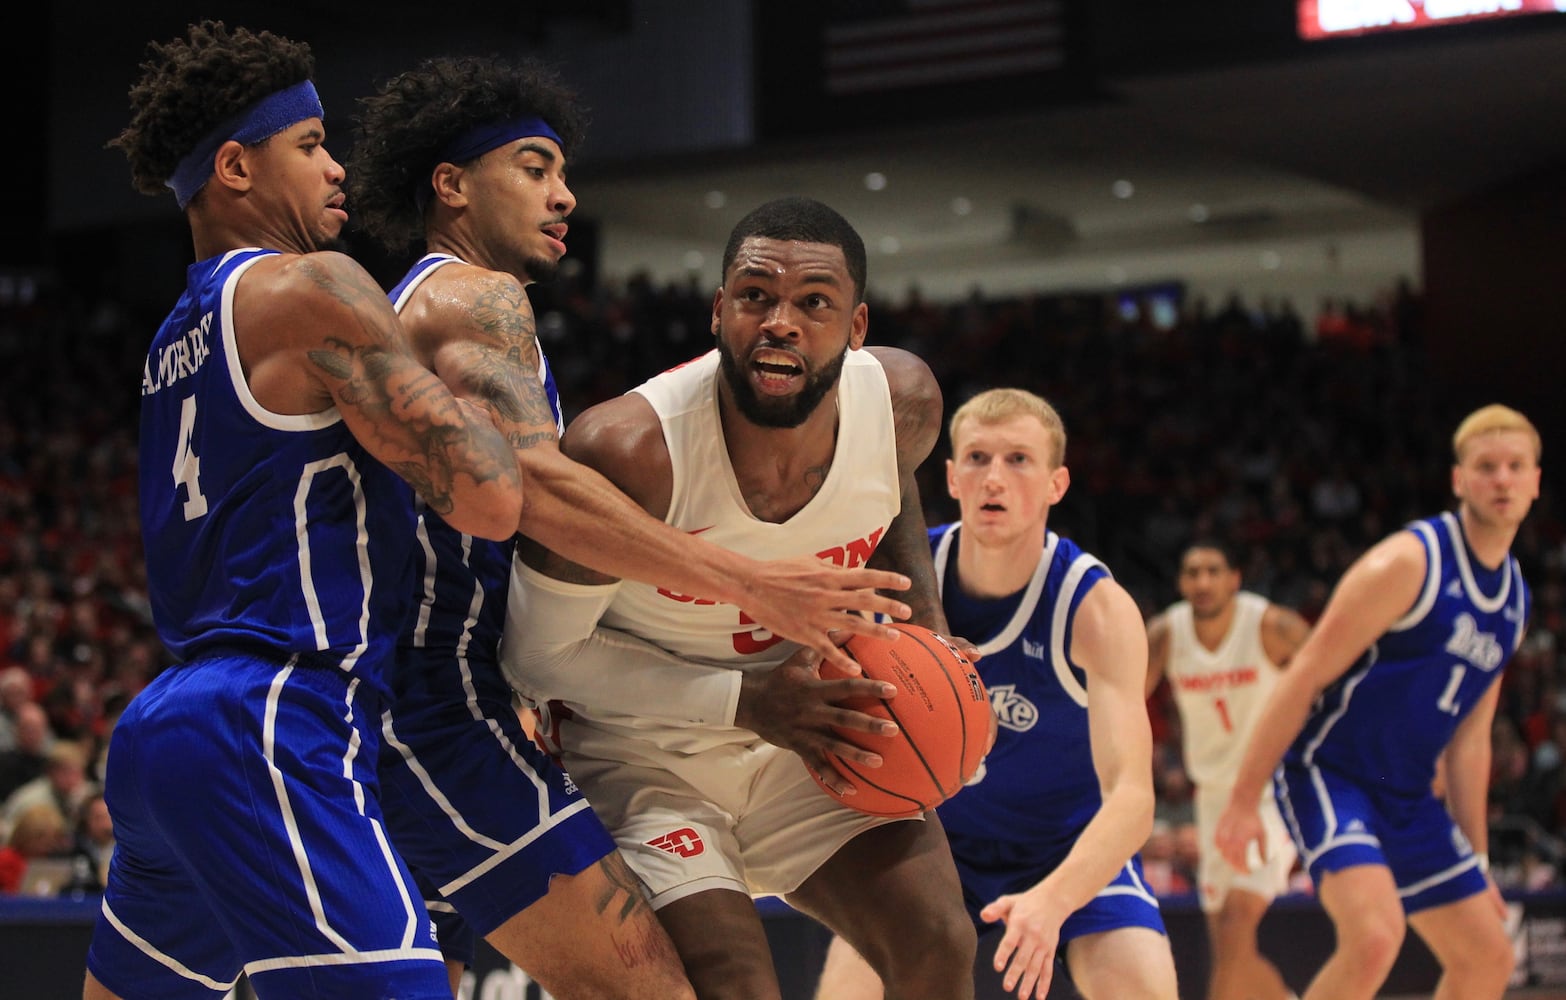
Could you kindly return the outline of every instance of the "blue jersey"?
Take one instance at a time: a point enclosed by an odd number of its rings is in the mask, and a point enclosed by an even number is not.
[[[1063,858],[1101,804],[1101,792],[1092,759],[1086,704],[1086,676],[1069,658],[1074,615],[1087,591],[1110,574],[1103,564],[1070,541],[1048,532],[1041,560],[1029,584],[1021,593],[997,600],[981,600],[964,595],[956,575],[961,525],[951,524],[929,530],[939,586],[950,632],[976,643],[983,657],[977,663],[999,722],[997,740],[976,777],[937,810],[944,826],[968,853],[979,849],[994,854],[989,860],[970,858],[968,863],[1004,867],[1033,863],[1042,857]]]
[[[1415,605],[1318,698],[1304,728],[1285,756],[1285,763],[1328,768],[1400,797],[1428,796],[1438,760],[1462,720],[1496,680],[1521,641],[1530,610],[1530,595],[1513,556],[1493,571],[1479,564],[1467,545],[1459,519],[1449,512],[1407,526],[1422,540],[1428,558],[1425,581]]]
[[[415,603],[401,635],[402,647],[442,652],[467,659],[477,657],[486,664],[496,664],[506,607],[515,540],[496,542],[467,535],[448,525],[440,516],[420,505],[415,556]],[[447,254],[429,254],[420,259],[390,294],[394,306],[400,313],[419,285],[439,267],[462,261]],[[556,383],[540,350],[540,376],[556,419],[557,433],[563,433],[563,419]],[[438,682],[438,678],[419,679],[403,676],[409,671],[400,668],[398,682],[400,699],[408,685]],[[461,689],[451,689],[461,699]]]
[[[285,660],[298,653],[302,664],[336,666],[381,688],[381,672],[409,603],[406,580],[414,526],[410,488],[359,444],[334,408],[303,415],[280,415],[264,409],[250,393],[234,339],[233,298],[241,274],[272,250],[236,250],[189,266],[186,290],[157,333],[149,352],[142,384],[139,502],[153,615],[162,640],[181,661],[234,649]]]

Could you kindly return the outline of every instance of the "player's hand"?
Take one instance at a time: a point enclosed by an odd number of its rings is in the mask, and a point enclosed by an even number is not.
[[[744,673],[734,724],[750,730],[771,743],[796,753],[819,774],[825,784],[839,794],[853,794],[853,783],[835,765],[834,756],[869,767],[879,767],[883,761],[880,755],[850,742],[839,730],[878,736],[894,736],[899,730],[894,723],[838,704],[850,698],[890,698],[897,692],[892,684],[859,676],[831,680],[820,677],[820,656],[813,649],[803,648],[771,671]]]
[[[913,613],[903,601],[881,595],[876,590],[907,590],[912,583],[904,574],[864,568],[844,569],[811,556],[763,562],[748,586],[749,595],[739,606],[763,628],[815,650],[819,656],[851,674],[858,674],[859,666],[839,647],[852,633],[895,639],[896,631],[870,620],[866,615],[880,614],[903,621]]]
[[[1215,832],[1215,843],[1222,856],[1239,872],[1248,872],[1252,870],[1254,856],[1265,862],[1266,841],[1263,824],[1258,809],[1239,806],[1231,802],[1225,809],[1218,821]],[[1253,843],[1256,847],[1253,855],[1252,847]]]
[[[1003,987],[1009,993],[1015,991],[1020,1000],[1043,999],[1049,992],[1059,940],[1060,927],[1066,915],[1058,912],[1050,899],[1038,886],[1024,893],[1004,895],[989,903],[980,913],[981,919],[991,923],[1004,920],[1006,930],[996,949],[993,964],[995,970],[1003,974]]]

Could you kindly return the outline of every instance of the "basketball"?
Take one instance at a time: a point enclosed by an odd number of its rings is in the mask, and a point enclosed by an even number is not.
[[[844,732],[846,738],[883,756],[881,767],[867,767],[837,758],[834,762],[858,789],[855,795],[838,796],[810,769],[823,790],[846,805],[867,814],[888,817],[912,817],[924,813],[956,793],[976,770],[995,739],[996,723],[987,692],[973,664],[945,638],[928,629],[910,624],[892,623],[904,635],[891,641],[856,635],[844,647],[861,666],[865,677],[893,683],[898,692],[892,699],[862,698],[843,701],[844,706],[896,722],[900,732],[892,738]],[[829,663],[823,663],[820,676],[832,680],[846,675]]]

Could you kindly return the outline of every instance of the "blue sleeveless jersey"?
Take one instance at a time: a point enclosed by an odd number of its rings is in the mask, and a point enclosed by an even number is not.
[[[498,648],[505,616],[515,540],[496,542],[463,534],[421,504],[418,516],[417,543],[414,554],[415,599],[401,637],[402,647],[446,654],[493,665],[498,679]],[[448,671],[423,670],[428,676],[420,679],[413,662],[429,663],[428,659],[404,658],[408,662],[398,668],[397,688],[405,713],[411,709],[403,695],[430,684],[453,683],[460,702],[466,700],[457,675]],[[394,306],[400,313],[419,285],[439,267],[462,261],[447,254],[428,254],[417,262],[390,294]],[[540,348],[540,376],[555,416],[557,433],[563,433],[563,420],[557,387]]]
[[[249,390],[234,341],[233,298],[241,274],[271,250],[235,250],[189,266],[185,291],[152,342],[142,384],[139,491],[141,523],[154,619],[162,639],[176,657],[185,661],[221,649],[285,659],[299,653],[303,664],[336,666],[381,688],[381,672],[407,608],[407,570],[414,527],[411,488],[361,447],[334,408],[308,415],[280,415],[261,408]]]
[[[950,524],[928,530],[950,633],[973,641],[983,654],[977,665],[999,722],[996,742],[976,777],[937,810],[945,828],[965,843],[964,852],[992,851],[991,859],[968,858],[968,863],[998,868],[1034,864],[1042,857],[1063,857],[1101,805],[1101,794],[1091,755],[1084,674],[1069,658],[1073,619],[1080,602],[1093,585],[1110,574],[1103,564],[1068,540],[1047,532],[1042,560],[1030,583],[1020,594],[997,600],[980,600],[963,595],[957,575],[960,524]]]
[[[1351,668],[1320,695],[1302,731],[1285,756],[1285,763],[1327,767],[1394,796],[1428,796],[1437,762],[1461,721],[1492,685],[1520,643],[1530,611],[1530,595],[1513,556],[1493,571],[1479,564],[1468,547],[1458,518],[1450,512],[1408,525],[1424,544],[1427,557],[1426,581],[1413,608],[1374,643]]]

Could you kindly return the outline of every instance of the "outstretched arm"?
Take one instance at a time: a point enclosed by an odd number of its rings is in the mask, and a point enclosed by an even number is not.
[[[1155,800],[1152,777],[1152,737],[1144,696],[1147,652],[1140,611],[1131,597],[1116,581],[1106,578],[1097,583],[1081,601],[1073,621],[1071,658],[1087,674],[1087,706],[1093,762],[1102,793],[1102,804],[1059,866],[1035,886],[1019,894],[1003,896],[987,905],[980,915],[987,921],[1005,920],[1006,930],[993,959],[997,970],[1005,970],[1004,985],[1009,993],[1021,986],[1020,996],[1047,994],[1063,921],[1099,893],[1129,861],[1151,833]]]
[[[1222,854],[1242,872],[1250,868],[1245,856],[1250,842],[1264,843],[1258,808],[1271,775],[1307,719],[1312,704],[1320,692],[1349,669],[1358,657],[1383,633],[1413,606],[1423,584],[1427,558],[1422,541],[1412,532],[1401,531],[1385,539],[1361,556],[1343,575],[1318,624],[1295,655],[1290,669],[1282,674],[1254,726],[1227,806],[1218,823],[1215,840]]]
[[[332,403],[348,428],[369,452],[408,481],[429,505],[465,532],[492,539],[510,538],[522,503],[522,489],[514,461],[485,409],[455,397],[435,374],[419,363],[383,290],[353,259],[339,253],[322,252],[262,259],[240,282],[235,298],[243,323],[236,333],[253,393],[262,404],[286,413],[306,412],[311,395],[316,409]],[[249,331],[276,331],[264,341]]]

